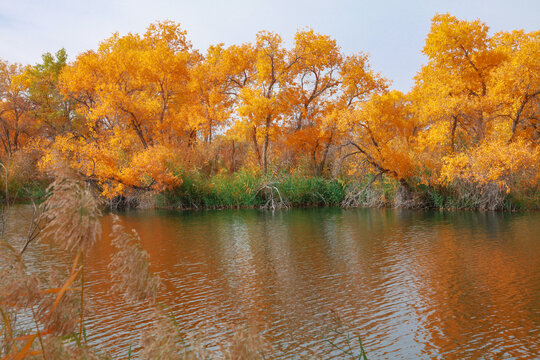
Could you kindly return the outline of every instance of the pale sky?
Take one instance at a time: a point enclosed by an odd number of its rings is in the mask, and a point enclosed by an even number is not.
[[[472,20],[479,18],[490,26],[492,32],[519,29],[530,31],[540,30],[540,0],[472,0],[434,1],[336,0],[313,0],[309,1],[291,0],[234,0],[220,1],[198,0],[155,0],[151,1],[105,0],[0,0],[0,59],[27,64],[39,62],[43,53],[54,52],[63,47],[67,50],[70,60],[74,60],[81,51],[96,48],[99,42],[107,38],[114,32],[125,34],[129,32],[143,33],[148,24],[157,20],[171,20],[181,23],[194,47],[204,52],[209,45],[222,42],[228,45],[253,41],[258,30],[267,30],[279,33],[289,46],[297,29],[310,27],[318,32],[333,36],[346,54],[363,51],[369,54],[372,68],[393,81],[393,87],[407,92],[413,84],[413,77],[426,60],[421,53],[433,14],[447,12],[462,19]]]

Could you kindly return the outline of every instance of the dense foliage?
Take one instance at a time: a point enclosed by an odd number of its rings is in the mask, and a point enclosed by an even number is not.
[[[527,33],[522,30],[492,34],[482,21],[463,21],[447,14],[434,16],[423,52],[429,60],[416,75],[414,87],[406,94],[389,88],[390,82],[371,69],[367,54],[344,55],[334,39],[309,29],[298,31],[290,48],[285,47],[279,35],[261,30],[253,43],[211,46],[204,55],[193,48],[181,26],[169,21],[151,24],[144,34],[114,35],[68,64],[65,51],[44,55],[42,63],[30,67],[0,61],[0,156],[9,176],[35,180],[58,162],[65,161],[85,179],[96,184],[105,197],[112,198],[143,190],[166,191],[165,198],[176,194],[188,206],[253,206],[264,202],[270,181],[282,179],[273,189],[288,193],[287,201],[296,204],[340,203],[344,197],[342,185],[335,187],[331,179],[360,180],[364,185],[355,187],[364,198],[374,179],[383,186],[390,180],[401,186],[395,198],[410,205],[420,202],[442,207],[508,208],[508,198],[524,206],[538,206],[540,177],[540,31]],[[329,192],[320,201],[317,192]]]

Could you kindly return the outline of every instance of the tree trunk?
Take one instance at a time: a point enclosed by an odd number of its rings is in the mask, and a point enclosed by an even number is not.
[[[319,165],[318,170],[318,176],[322,176],[328,155],[330,147],[332,143],[333,133],[332,135],[327,143],[324,151],[323,156]]]
[[[260,167],[261,165],[262,167],[262,160],[259,147],[258,145],[257,136],[257,129],[254,127],[253,126],[252,140],[255,152],[256,152],[257,159]]]
[[[263,174],[265,175],[267,174],[268,166],[268,156],[269,136],[269,130],[271,119],[271,115],[268,115],[266,119],[265,130],[265,134],[263,148]]]
[[[234,173],[235,169],[235,144],[234,140],[232,140],[231,145],[231,149],[230,166],[230,173]]]
[[[451,149],[450,150],[452,154],[455,150],[455,134],[457,126],[458,121],[458,117],[454,115],[453,114],[452,119],[453,119],[451,131],[451,146],[450,144]]]

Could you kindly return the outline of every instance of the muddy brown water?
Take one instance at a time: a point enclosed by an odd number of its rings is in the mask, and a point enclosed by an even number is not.
[[[133,211],[119,214],[126,228],[136,229],[151,260],[151,269],[162,278],[164,285],[158,301],[173,313],[183,333],[197,336],[208,347],[219,350],[234,329],[246,326],[260,333],[276,347],[275,357],[286,359],[307,356],[314,350],[325,358],[344,358],[330,343],[329,339],[341,347],[346,345],[343,337],[336,337],[334,318],[337,314],[353,335],[360,335],[369,359],[540,359],[540,213],[444,212],[368,209],[318,209],[295,209],[279,211],[237,210],[189,212],[171,212],[156,210]],[[111,215],[103,217],[104,236],[86,258],[86,279],[94,313],[86,322],[88,342],[107,350],[117,358],[126,358],[130,346],[136,351],[141,332],[148,328],[149,307],[145,304],[126,304],[120,297],[109,293],[111,280],[106,266],[114,252],[109,243]],[[25,258],[31,269],[43,272],[52,264],[71,266],[72,258],[48,242],[30,246]],[[31,207],[18,204],[11,209],[5,236],[18,247],[26,233]],[[358,343],[353,340],[352,351],[359,351]]]

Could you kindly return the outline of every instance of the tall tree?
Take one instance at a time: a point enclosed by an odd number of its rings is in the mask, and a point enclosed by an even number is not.
[[[4,154],[10,157],[23,146],[25,141],[32,136],[37,126],[29,114],[31,107],[23,75],[26,68],[19,64],[10,64],[4,61],[0,61],[0,140]]]

